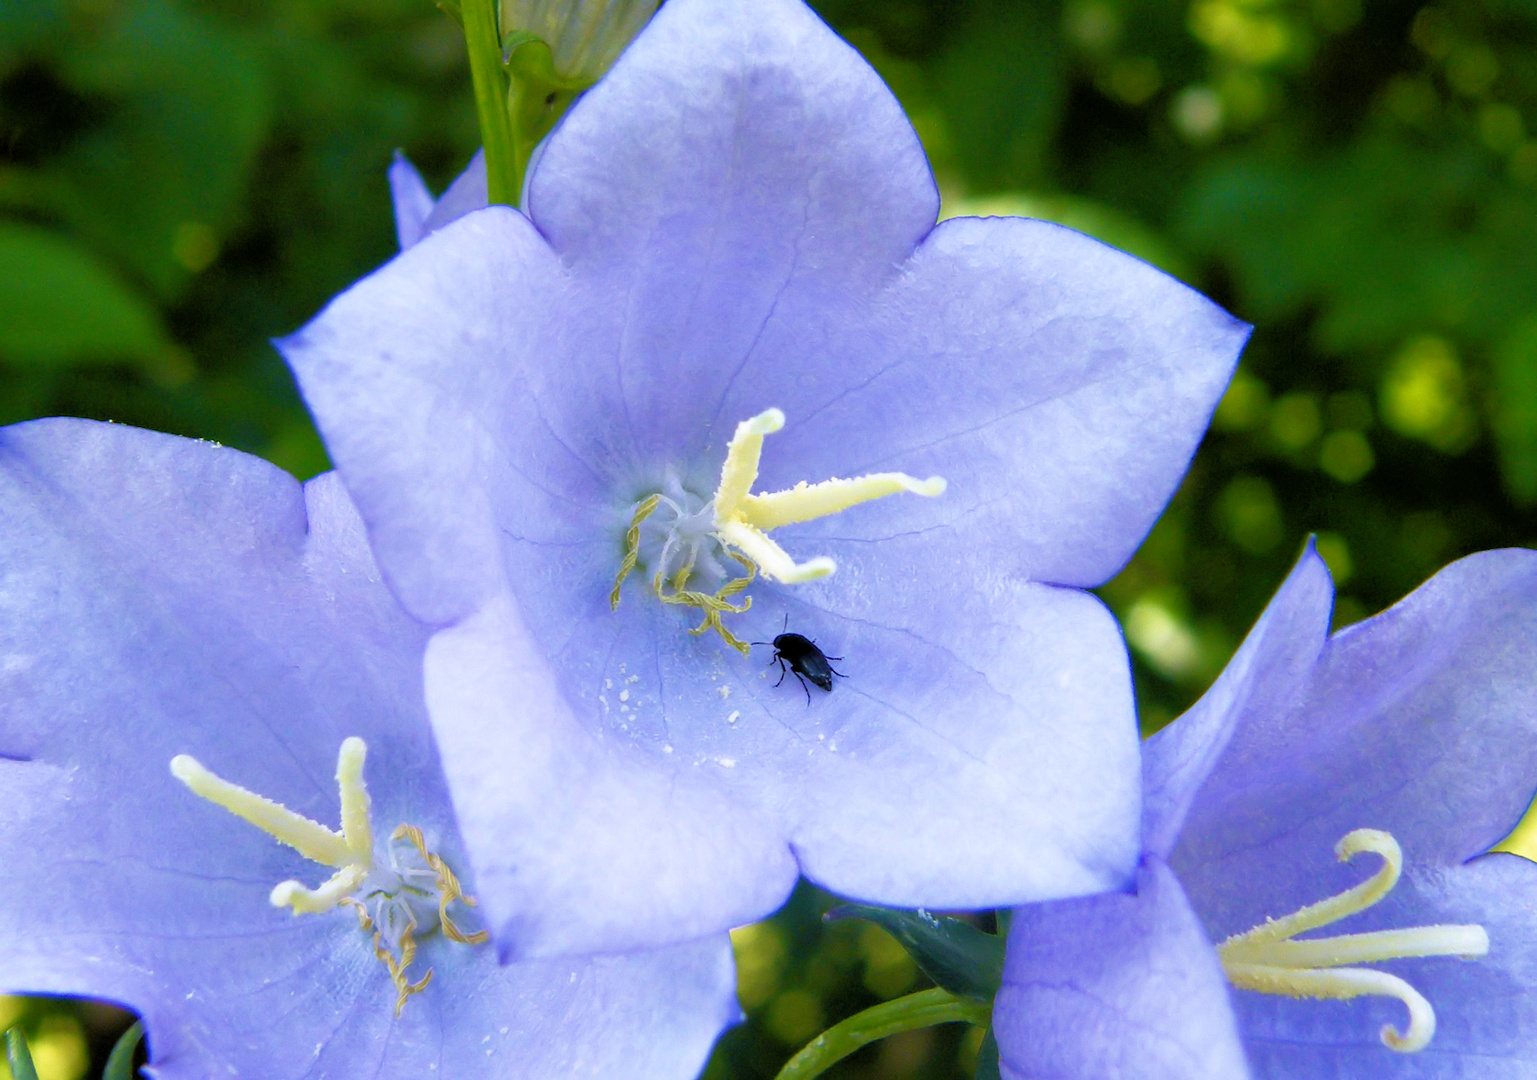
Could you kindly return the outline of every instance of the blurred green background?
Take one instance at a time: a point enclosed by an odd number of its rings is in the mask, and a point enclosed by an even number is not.
[[[1341,585],[1336,623],[1352,622],[1389,604],[1447,561],[1477,549],[1532,541],[1537,484],[1537,0],[1066,0],[818,0],[817,10],[868,57],[899,95],[930,152],[949,213],[1025,213],[1078,227],[1168,269],[1258,326],[1239,374],[1185,483],[1141,554],[1103,591],[1131,642],[1145,728],[1158,728],[1190,703],[1220,668],[1311,532]],[[390,257],[395,245],[384,169],[397,146],[441,189],[479,142],[459,29],[425,0],[7,0],[0,4],[0,423],[59,413],[109,419],[218,441],[266,456],[304,478],[327,467],[323,449],[269,338],[296,328],[340,288]],[[824,1024],[921,984],[901,949],[874,927],[819,921],[829,898],[805,887],[776,920],[738,932],[742,997],[751,1021],[725,1038],[708,1076],[764,1078]],[[0,999],[36,1037],[43,1080],[74,1080],[99,1061],[124,1015],[99,1007]],[[850,1059],[837,1076],[940,1078],[970,1075],[979,1035],[954,1028],[905,1035]]]

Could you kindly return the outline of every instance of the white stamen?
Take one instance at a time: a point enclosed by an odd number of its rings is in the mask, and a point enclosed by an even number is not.
[[[1435,1013],[1428,1001],[1403,979],[1383,972],[1343,965],[1413,957],[1446,956],[1473,958],[1485,955],[1490,945],[1485,929],[1475,925],[1436,925],[1295,941],[1295,934],[1325,926],[1376,904],[1395,886],[1402,872],[1402,850],[1392,835],[1379,830],[1359,829],[1342,838],[1334,850],[1342,862],[1366,851],[1382,856],[1383,866],[1368,880],[1337,895],[1227,939],[1217,949],[1230,983],[1242,989],[1302,998],[1347,999],[1365,995],[1394,997],[1408,1007],[1410,1023],[1404,1033],[1386,1024],[1379,1035],[1387,1046],[1402,1053],[1423,1050],[1435,1033]]]

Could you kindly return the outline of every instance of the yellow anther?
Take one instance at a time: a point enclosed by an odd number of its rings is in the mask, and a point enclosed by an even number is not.
[[[430,968],[418,982],[410,983],[406,976],[406,971],[414,961],[417,947],[411,927],[407,927],[401,934],[400,949],[401,955],[397,961],[383,942],[382,935],[377,930],[372,937],[375,955],[386,967],[398,993],[394,1013],[397,1019],[409,997],[423,991],[432,980],[434,972]]]
[[[345,837],[282,805],[222,779],[188,755],[177,755],[170,763],[171,772],[196,794],[234,814],[296,850],[307,859],[327,866],[342,867],[354,863],[354,854]]]
[[[1489,943],[1484,927],[1473,925],[1436,925],[1296,941],[1294,935],[1334,923],[1378,903],[1395,886],[1402,871],[1402,850],[1393,836],[1380,830],[1360,829],[1347,834],[1336,846],[1337,857],[1345,862],[1366,851],[1381,856],[1384,863],[1368,881],[1279,919],[1269,920],[1220,944],[1217,951],[1230,983],[1243,989],[1302,998],[1347,999],[1365,995],[1395,997],[1407,1006],[1410,1022],[1404,1033],[1386,1024],[1379,1033],[1384,1044],[1400,1052],[1415,1052],[1427,1046],[1435,1031],[1435,1013],[1428,1001],[1403,979],[1374,969],[1343,966],[1399,958],[1441,956],[1472,958],[1487,954]]]
[[[625,537],[625,553],[610,596],[611,610],[616,610],[620,603],[622,583],[635,567],[639,558],[640,535],[640,526],[649,515],[655,511],[660,502],[661,494],[653,494],[641,502],[636,508]]]
[[[421,829],[403,823],[392,833],[392,840],[407,839],[416,849],[436,875],[439,892],[438,914],[441,928],[446,936],[454,941],[465,944],[480,944],[490,940],[487,932],[466,933],[453,922],[447,911],[448,905],[455,900],[460,900],[468,906],[477,906],[476,898],[464,894],[456,877],[440,856],[428,849]]]

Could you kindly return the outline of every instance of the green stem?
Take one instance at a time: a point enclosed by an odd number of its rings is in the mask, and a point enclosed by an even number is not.
[[[495,0],[463,0],[461,10],[482,139],[486,159],[489,201],[494,204],[517,206],[521,189],[521,174],[517,166],[511,120],[507,110],[507,80],[502,69],[502,55]]]
[[[964,1022],[976,1025],[988,1025],[991,1015],[992,1004],[958,996],[939,988],[935,988],[907,995],[872,1007],[829,1028],[796,1054],[778,1073],[776,1080],[811,1080],[845,1057],[871,1042],[902,1032],[950,1022]]]

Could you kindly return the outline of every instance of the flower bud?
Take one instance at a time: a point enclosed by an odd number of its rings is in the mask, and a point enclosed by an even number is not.
[[[503,0],[501,7],[501,33],[504,41],[512,34],[524,33],[532,35],[548,45],[553,56],[554,73],[563,80],[590,84],[600,78],[654,13],[660,0]]]

